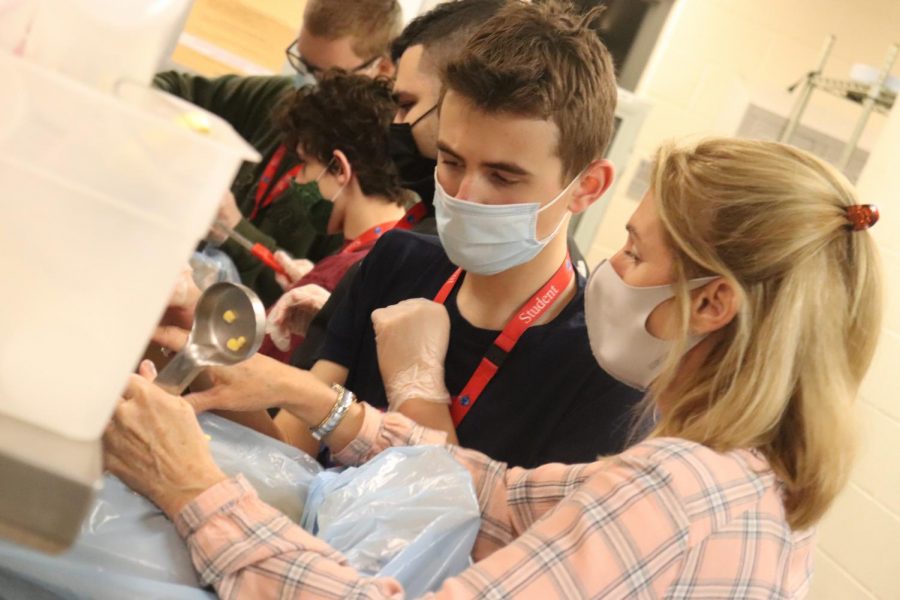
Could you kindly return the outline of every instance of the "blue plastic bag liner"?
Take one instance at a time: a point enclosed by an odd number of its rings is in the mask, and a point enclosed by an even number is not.
[[[61,557],[53,557],[29,551],[20,551],[4,543],[0,549],[0,559],[4,566],[0,567],[0,600],[160,600],[213,600],[217,598],[216,593],[199,588],[141,577],[124,575],[114,568],[87,565]]]
[[[344,554],[350,564],[362,574],[394,577],[403,584],[407,597],[416,597],[439,588],[444,579],[458,574],[471,565],[470,554],[480,526],[480,513],[470,474],[441,446],[390,448],[360,467],[321,473],[312,483],[302,523],[303,527]]]
[[[103,487],[83,524],[80,536],[71,549],[59,556],[47,556],[0,540],[0,600],[32,598],[33,593],[12,594],[10,590],[40,588],[50,597],[106,600],[166,598],[205,599],[215,596],[201,590],[185,544],[171,523],[154,504],[131,491],[117,478],[105,476]],[[200,417],[201,427],[210,438],[210,446],[215,462],[229,475],[244,473],[262,498],[297,522],[302,514],[308,489],[315,475],[322,470],[316,461],[300,450],[215,415],[205,414]],[[17,585],[12,584],[17,574],[20,579]]]
[[[254,486],[261,498],[310,530],[342,552],[362,574],[397,577],[411,598],[439,587],[444,579],[469,567],[471,550],[480,524],[480,513],[469,473],[441,447],[431,446],[389,449],[362,467],[324,471],[312,458],[297,449],[212,414],[199,417],[203,430],[211,437],[210,446],[216,462],[230,476],[241,472]],[[0,540],[0,600],[59,598],[83,600],[159,599],[204,600],[215,597],[211,591],[200,589],[188,552],[171,522],[150,502],[131,491],[117,479],[108,475],[74,547],[59,556],[48,556]]]
[[[194,252],[188,261],[193,271],[192,275],[195,284],[203,291],[212,284],[224,281],[235,283],[241,283],[240,275],[233,261],[225,252],[211,244],[207,244],[202,251]]]
[[[307,454],[292,446],[218,416],[207,413],[199,416],[200,424],[206,434],[210,436],[210,447],[215,462],[227,475],[234,476],[241,472],[253,486],[262,500],[279,510],[295,522],[299,522],[304,511],[307,494],[315,476],[323,471],[318,462]]]

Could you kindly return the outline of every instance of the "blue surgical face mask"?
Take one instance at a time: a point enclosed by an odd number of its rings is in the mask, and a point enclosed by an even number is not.
[[[538,203],[530,203],[495,205],[480,204],[451,197],[444,190],[435,174],[435,191],[434,202],[438,232],[443,248],[452,262],[467,272],[483,275],[492,275],[526,263],[535,258],[558,233],[567,219],[563,218],[551,234],[541,240],[537,238],[537,222],[539,214],[553,205],[568,192],[580,175],[574,179],[552,200],[543,207]]]

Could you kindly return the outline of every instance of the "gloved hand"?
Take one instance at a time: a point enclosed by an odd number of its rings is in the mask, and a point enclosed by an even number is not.
[[[317,284],[308,284],[288,291],[274,304],[267,317],[266,332],[280,351],[287,351],[290,347],[291,334],[296,334],[305,336],[313,319],[330,297],[330,292]]]
[[[193,270],[189,264],[183,265],[173,288],[168,304],[170,307],[189,308],[193,308],[196,304],[202,292],[193,280]]]
[[[375,310],[371,316],[375,332],[378,361],[390,410],[398,410],[403,403],[411,399],[418,399],[436,403],[449,404],[450,396],[444,381],[444,363],[449,342],[450,326],[449,317],[444,306],[429,300],[419,298],[406,300],[392,306]]]
[[[274,253],[275,258],[284,269],[287,274],[287,278],[280,274],[275,275],[276,282],[286,291],[290,290],[294,282],[298,281],[308,274],[314,267],[314,263],[306,259],[293,259],[286,251],[279,250]]]
[[[224,243],[227,239],[227,234],[219,228],[215,226],[215,222],[220,222],[233,230],[243,218],[234,196],[230,191],[226,191],[221,199],[216,218],[207,235],[207,239],[218,245]]]
[[[195,308],[201,294],[201,291],[194,282],[192,268],[188,265],[184,265],[176,281],[169,299],[167,308],[160,323],[162,325],[176,325],[180,327],[190,328],[193,322]]]

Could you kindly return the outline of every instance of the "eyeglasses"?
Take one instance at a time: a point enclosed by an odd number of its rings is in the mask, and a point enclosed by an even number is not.
[[[293,41],[285,50],[288,61],[294,70],[301,75],[308,75],[318,80],[327,69],[313,65],[304,59],[300,54],[297,48],[298,38]],[[352,73],[357,73],[370,67],[381,57],[376,56],[353,68],[346,71]]]

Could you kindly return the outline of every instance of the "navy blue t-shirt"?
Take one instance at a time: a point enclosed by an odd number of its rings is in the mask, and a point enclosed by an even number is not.
[[[584,321],[584,280],[579,276],[577,293],[560,314],[550,322],[527,330],[456,430],[461,445],[512,465],[529,468],[552,462],[576,463],[593,461],[598,455],[615,453],[623,449],[630,430],[634,406],[641,394],[615,380],[598,366],[590,348]],[[437,237],[395,230],[383,235],[362,263],[349,291],[331,319],[321,358],[344,366],[350,371],[345,385],[361,399],[381,409],[388,406],[377,361],[377,350],[370,316],[373,311],[414,297],[433,299],[456,268],[447,258]],[[499,332],[474,327],[460,315],[456,301],[459,283],[445,302],[451,323],[450,342],[444,367],[447,389],[455,397],[465,385]]]

